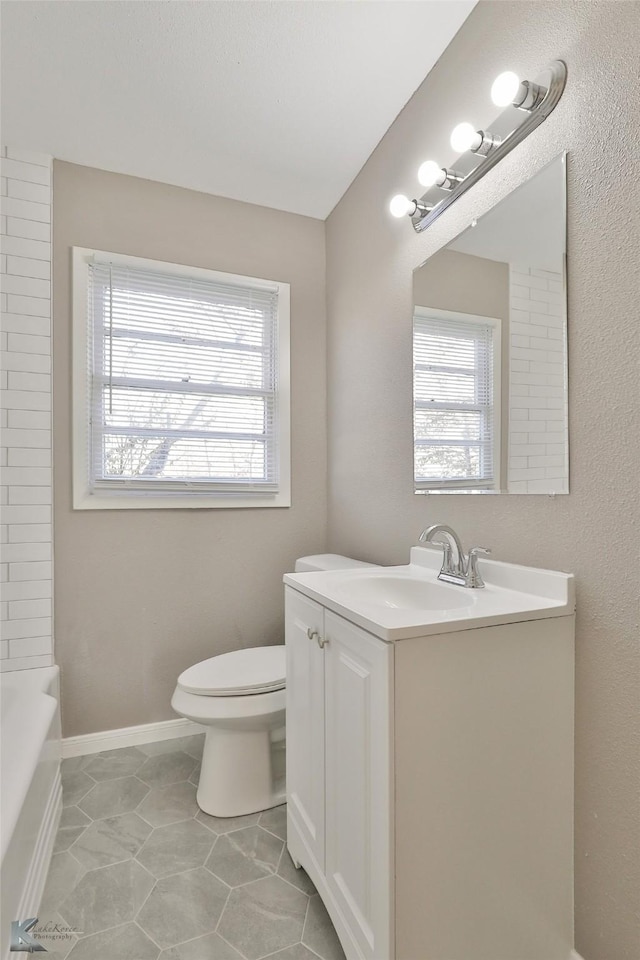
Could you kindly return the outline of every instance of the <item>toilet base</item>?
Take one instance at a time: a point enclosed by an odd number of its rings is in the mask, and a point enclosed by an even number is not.
[[[273,742],[273,731],[220,728],[211,725],[206,731],[201,770],[196,799],[201,810],[209,815],[221,818],[236,817],[266,810],[285,802],[284,770],[284,740]]]

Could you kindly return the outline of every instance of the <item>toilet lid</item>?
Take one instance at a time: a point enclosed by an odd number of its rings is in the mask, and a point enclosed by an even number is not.
[[[210,696],[237,696],[270,692],[282,689],[285,685],[286,670],[284,645],[243,649],[216,656],[196,664],[184,671],[179,677],[177,683],[179,688],[191,694]]]

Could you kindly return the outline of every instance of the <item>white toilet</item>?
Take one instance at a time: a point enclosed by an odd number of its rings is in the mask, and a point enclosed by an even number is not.
[[[284,645],[243,649],[220,655],[201,662],[187,669],[180,675],[170,704],[177,714],[207,727],[197,798],[198,805],[205,812],[216,817],[233,817],[264,810],[285,802],[284,758],[285,736],[285,689],[286,673]],[[358,567],[371,565],[334,554],[303,557],[295,562],[295,573]]]

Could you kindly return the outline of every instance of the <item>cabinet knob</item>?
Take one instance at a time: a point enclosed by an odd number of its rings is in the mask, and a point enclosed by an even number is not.
[[[329,641],[321,637],[318,631],[313,629],[310,626],[307,630],[307,635],[309,640],[316,640],[321,650]]]

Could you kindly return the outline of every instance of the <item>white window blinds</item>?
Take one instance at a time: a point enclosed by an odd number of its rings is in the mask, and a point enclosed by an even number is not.
[[[490,488],[495,485],[494,464],[496,413],[494,402],[494,342],[496,330],[494,322],[419,308],[414,317],[414,468],[416,490],[465,487]]]
[[[277,493],[279,485],[278,428],[278,285],[235,284],[113,263],[88,262],[88,296],[90,385],[88,459],[90,493],[123,489],[129,494],[214,493],[227,496]]]

